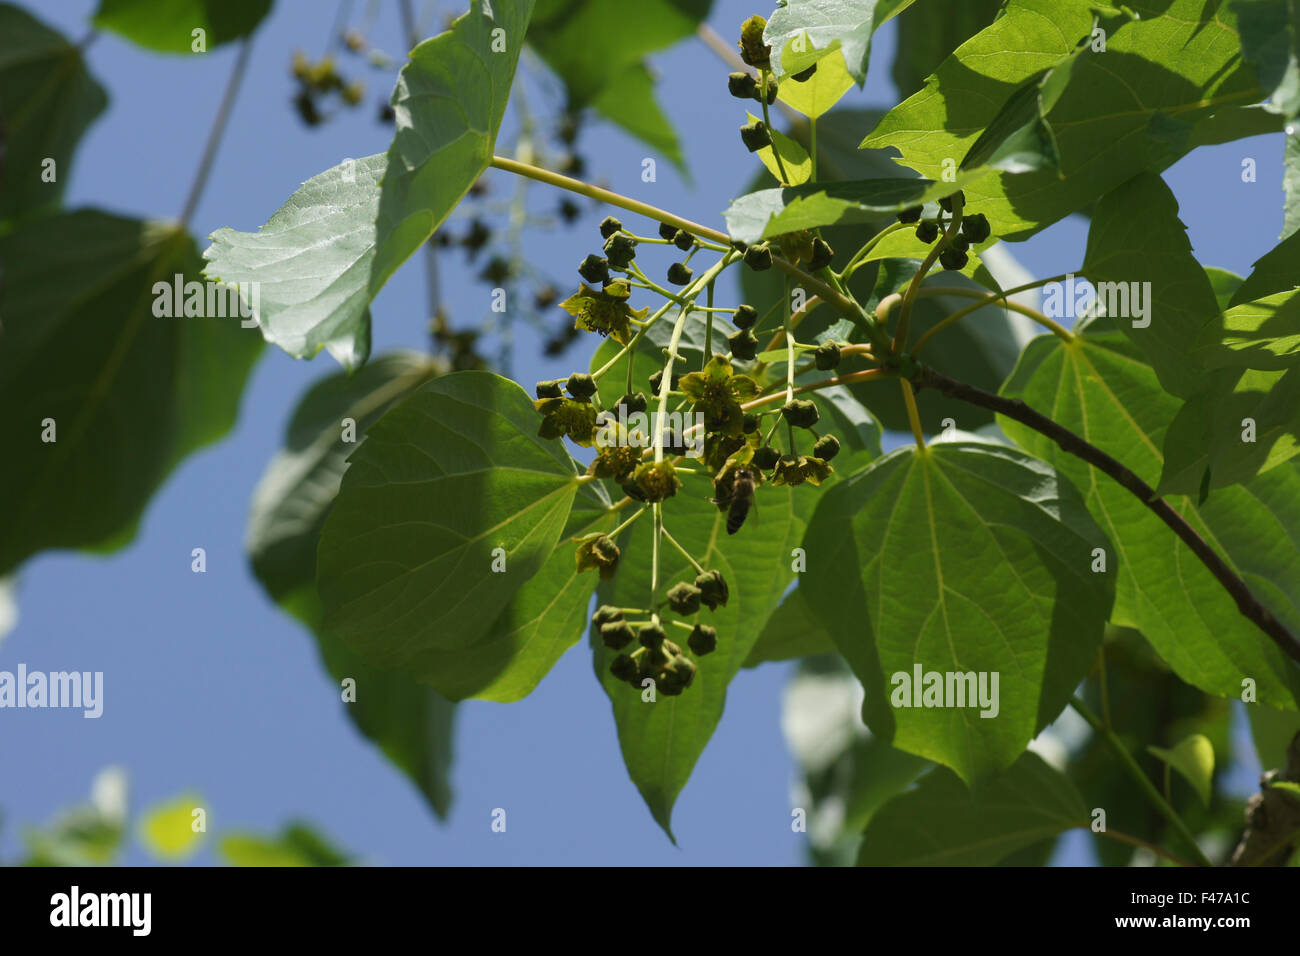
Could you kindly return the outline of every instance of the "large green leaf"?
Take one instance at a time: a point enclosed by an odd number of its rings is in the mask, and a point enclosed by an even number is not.
[[[1292,290],[1230,308],[1223,314],[1223,327],[1220,341],[1206,347],[1202,354],[1207,367],[1233,366],[1267,370],[1292,368],[1300,362],[1300,291]]]
[[[369,351],[369,304],[395,270],[433,233],[490,163],[533,0],[476,0],[472,9],[454,22],[451,29],[416,46],[401,73],[392,100],[397,130],[388,153],[346,161],[308,180],[256,234],[224,228],[212,233],[212,244],[205,252],[207,277],[226,283],[255,282],[262,290],[258,320],[266,338],[298,358],[312,357],[323,347],[350,370],[364,363]]]
[[[873,815],[865,833],[858,863],[865,866],[902,865],[991,866],[1013,852],[1070,829],[1089,825],[1089,814],[1080,794],[1064,776],[1032,753],[1024,753],[1010,768],[980,787],[969,790],[958,777],[943,767],[928,772],[915,788],[892,799]]]
[[[797,658],[836,653],[836,648],[829,632],[817,619],[802,589],[796,587],[789,592],[769,618],[743,665],[746,669],[770,661],[780,661]]]
[[[229,865],[244,867],[306,867],[351,865],[353,859],[335,846],[310,825],[300,821],[293,821],[286,825],[278,836],[268,837],[252,833],[235,832],[224,834],[218,842],[217,854]]]
[[[145,48],[166,53],[191,53],[194,40],[192,31],[198,29],[205,31],[205,48],[209,50],[252,33],[269,12],[272,0],[101,0],[92,21],[99,28],[109,30]]]
[[[1006,433],[1023,448],[1056,464],[1085,492],[1089,507],[1113,543],[1107,565],[1118,578],[1112,622],[1139,630],[1182,679],[1211,694],[1240,698],[1246,677],[1257,683],[1259,701],[1293,710],[1300,699],[1300,670],[1244,616],[1215,579],[1163,522],[1130,492],[1057,447],[1054,442],[1016,422],[998,418]],[[1097,320],[1069,344],[1045,335],[1030,344],[1002,394],[1023,400],[1126,465],[1148,484],[1155,481],[1162,468],[1161,443],[1179,402],[1165,391],[1134,345],[1105,320]],[[1290,628],[1300,627],[1300,554],[1293,529],[1300,529],[1300,471],[1288,466],[1257,478],[1245,486],[1217,491],[1200,508],[1181,496],[1166,499],[1248,583],[1257,596]]]
[[[729,234],[735,239],[749,243],[794,231],[843,224],[869,224],[906,209],[948,195],[957,189],[954,185],[922,179],[884,178],[795,186],[760,190],[733,200],[724,214]]]
[[[926,79],[959,45],[992,22],[1002,5],[1002,0],[965,0],[957,5],[926,2],[912,5],[899,20],[895,54],[891,75],[899,96],[908,97],[923,86]]]
[[[430,381],[372,425],[364,442],[353,452],[336,501],[323,527],[317,558],[317,578],[327,632],[343,640],[373,666],[393,667],[438,686],[447,652],[467,652],[500,636],[494,618],[483,608],[503,608],[547,562],[568,522],[580,476],[561,443],[537,436],[539,418],[527,397],[515,383],[485,372],[461,372]]]
[[[1111,318],[1138,347],[1167,390],[1185,398],[1202,386],[1201,363],[1193,353],[1200,341],[1216,340],[1222,326],[1217,298],[1209,278],[1192,253],[1185,226],[1178,218],[1178,202],[1158,174],[1142,173],[1106,195],[1098,205],[1092,219],[1083,271],[1097,288],[1099,305],[1104,302]]]
[[[845,66],[860,86],[865,83],[872,37],[875,30],[912,4],[916,0],[785,0],[770,17],[764,32],[764,40],[772,49],[772,67],[777,76],[798,73],[836,49],[841,52]]]
[[[1256,0],[1252,2],[1237,1],[1232,5],[1240,20],[1242,56],[1254,65],[1261,91],[1268,96],[1260,108],[1285,119],[1287,126],[1284,154],[1284,224],[1280,237],[1285,238],[1300,231],[1300,135],[1295,128],[1295,122],[1300,116],[1300,0]]]
[[[874,733],[897,748],[945,763],[967,780],[984,778],[1012,764],[1033,736],[1056,717],[1092,661],[1112,601],[1113,575],[1092,573],[1093,550],[1107,544],[1073,486],[1051,467],[1008,447],[966,442],[938,442],[920,451],[909,445],[885,456],[829,490],[822,499],[807,532],[808,569],[799,585],[866,689],[863,717]],[[913,681],[916,667],[924,674],[973,673],[984,678],[993,706],[915,706],[902,681]]]
[[[355,697],[343,707],[360,732],[375,743],[417,785],[439,817],[446,817],[452,799],[449,778],[455,705],[403,673],[375,668],[321,628],[322,610],[315,586],[317,549],[321,527],[337,493],[349,452],[357,446],[343,437],[348,427],[354,441],[363,437],[367,428],[394,404],[445,368],[419,353],[401,352],[379,357],[354,375],[339,372],[313,386],[301,399],[288,426],[285,448],[271,461],[255,493],[248,527],[248,549],[254,572],[271,597],[313,631],[324,663],[335,682],[354,680]]]
[[[534,0],[475,0],[469,11],[453,22],[451,29],[416,46],[401,71],[391,101],[395,116],[395,134],[389,149],[378,208],[375,262],[370,275],[369,294],[372,298],[397,268],[431,236],[489,165],[533,7]]]
[[[196,281],[199,263],[192,239],[173,224],[146,223],[88,210],[39,218],[0,239],[0,259],[5,265],[4,347],[0,351],[0,443],[6,450],[6,467],[0,471],[0,496],[6,503],[7,518],[0,533],[0,575],[47,548],[113,549],[128,542],[150,497],[184,455],[226,434],[235,422],[244,383],[261,348],[260,337],[237,317],[155,315],[163,301],[155,293],[155,282],[174,289],[175,276]],[[53,420],[56,441],[45,442],[47,418]]]
[[[889,113],[862,144],[871,147],[895,146],[903,153],[900,162],[934,179],[961,160],[1017,89],[1033,76],[1069,58],[1067,84],[1043,119],[1055,136],[1056,167],[1021,173],[973,171],[963,185],[970,212],[986,214],[997,237],[1021,239],[1081,208],[1143,170],[1163,170],[1199,141],[1223,137],[1222,129],[1204,131],[1218,116],[1256,102],[1261,95],[1252,71],[1241,59],[1234,13],[1220,0],[1149,0],[1127,4],[1141,19],[1109,18],[1105,52],[1076,46],[1091,37],[1094,5],[1082,0],[1010,0],[1000,17],[956,50],[927,82],[926,87]]]
[[[717,629],[717,650],[695,658],[698,670],[692,685],[677,697],[659,694],[654,702],[643,701],[641,690],[613,677],[608,669],[616,653],[605,646],[595,628],[591,634],[596,674],[610,697],[624,760],[631,776],[655,819],[671,837],[671,809],[722,715],[728,684],[745,662],[759,634],[793,576],[791,550],[801,542],[806,515],[818,490],[809,486],[758,489],[755,509],[736,535],[726,534],[726,515],[710,502],[712,487],[707,478],[684,476],[685,485],[664,509],[666,529],[707,569],[719,569],[729,586],[729,602],[715,611],[701,610],[698,620]],[[643,607],[650,600],[652,521],[646,514],[619,537],[622,556],[616,576],[598,587],[598,603],[624,607]],[[665,545],[660,554],[660,589],[665,590],[679,581],[693,581],[697,572],[678,551]]]
[[[0,3],[0,122],[4,137],[3,188],[0,193],[0,222],[38,209],[56,206],[70,176],[73,153],[83,133],[107,105],[107,95],[87,70],[80,49],[18,7]],[[46,160],[53,160],[53,181],[45,182]]]

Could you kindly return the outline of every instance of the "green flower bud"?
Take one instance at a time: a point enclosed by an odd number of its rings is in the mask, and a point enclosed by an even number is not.
[[[951,195],[938,200],[940,206],[946,212],[952,213],[955,201],[963,205],[965,204],[964,193],[959,190]]]
[[[790,424],[797,427],[811,428],[819,421],[819,411],[814,401],[806,399],[797,399],[788,403],[781,408],[781,414]]]
[[[701,591],[701,603],[711,610],[715,610],[719,606],[725,606],[729,598],[729,588],[721,573],[715,569],[696,576],[695,587]]]
[[[729,348],[732,356],[739,360],[753,360],[757,353],[759,343],[756,337],[750,329],[743,329],[728,338]]]
[[[679,654],[672,662],[667,669],[676,679],[677,683],[683,688],[689,687],[693,682],[696,672],[696,664],[687,657]]]
[[[770,446],[763,446],[755,451],[752,461],[755,466],[761,470],[767,470],[776,466],[780,459],[780,453],[774,448]]]
[[[553,398],[563,398],[561,390],[564,380],[552,380],[540,381],[536,383],[536,394],[538,399]]]
[[[672,241],[676,247],[683,251],[688,251],[694,246],[695,242],[694,236],[684,230],[679,230]]]
[[[593,623],[600,625],[623,620],[623,612],[617,607],[610,605],[601,605],[592,617]]]
[[[755,77],[747,72],[731,72],[728,77],[728,89],[731,96],[742,99],[751,99],[757,95],[757,85]]]
[[[567,379],[566,388],[572,397],[579,400],[586,400],[597,392],[597,384],[592,375],[584,373],[574,373]]]
[[[663,377],[663,371],[660,369],[650,375],[649,382],[653,394],[658,396]],[[677,391],[680,384],[680,373],[674,371],[671,382],[670,390]]]
[[[676,494],[680,481],[671,462],[666,459],[658,463],[647,461],[638,466],[634,473],[634,481],[644,496],[644,500],[651,502],[659,502]]]
[[[627,682],[635,682],[639,671],[639,665],[632,657],[626,654],[618,654],[610,665],[610,672],[616,679]]]
[[[742,304],[737,307],[733,317],[733,322],[738,329],[748,329],[755,325],[758,318],[758,314],[755,308],[747,304]]]
[[[755,413],[746,413],[742,420],[742,433],[747,434],[751,434],[757,431],[759,425],[760,419],[759,415]]]
[[[661,238],[668,241],[672,241],[680,230],[675,226],[665,223],[660,223],[658,227],[658,233]]]
[[[690,282],[694,271],[684,263],[679,262],[671,265],[667,272],[667,277],[669,282],[676,285],[685,285]]]
[[[985,215],[981,214],[973,214],[962,218],[961,232],[971,243],[978,244],[989,238],[991,234],[991,228]]]
[[[680,582],[667,591],[666,596],[670,606],[675,613],[683,616],[687,616],[695,613],[699,610],[701,598],[701,589],[685,582]]]
[[[640,627],[637,635],[639,642],[644,646],[652,651],[658,650],[666,638],[666,633],[662,627],[651,623]]]
[[[958,235],[951,240],[948,247],[959,252],[966,253],[970,247],[970,240],[966,237],[962,235]]]
[[[600,629],[602,640],[605,645],[612,649],[619,650],[627,646],[635,637],[632,627],[625,621],[621,620],[603,624]]]
[[[688,645],[692,652],[698,656],[703,656],[715,651],[717,644],[717,636],[716,629],[710,626],[696,625],[693,629],[688,641]]]
[[[833,342],[826,342],[817,347],[814,353],[815,367],[820,370],[833,370],[841,363],[841,351],[839,345]]]
[[[769,244],[765,242],[750,246],[745,251],[743,257],[744,263],[755,271],[763,271],[772,267],[772,256]]]
[[[755,152],[771,145],[772,141],[768,130],[764,122],[759,119],[742,127],[740,129],[742,141],[749,152]]]
[[[604,248],[609,265],[617,269],[624,269],[632,262],[636,254],[636,242],[625,233],[618,232],[608,238],[605,243]]]
[[[634,394],[626,394],[620,398],[617,404],[625,408],[628,415],[646,411],[648,404],[646,396],[641,391]]]
[[[959,271],[965,267],[968,261],[968,254],[950,248],[943,251],[939,257],[939,262],[945,270]]]
[[[813,456],[821,459],[824,461],[829,461],[835,457],[840,451],[840,444],[834,435],[827,434],[821,437],[815,444],[813,450]]]
[[[581,276],[590,283],[594,284],[608,281],[610,277],[608,269],[608,260],[594,254],[588,254],[581,263],[578,270]]]
[[[920,222],[917,226],[915,232],[916,237],[921,241],[927,244],[933,243],[937,238],[939,234],[939,228],[937,223],[931,220],[926,220]]]
[[[770,74],[765,77],[765,83],[761,96],[757,84],[752,97],[756,101],[761,102],[765,99],[768,105],[774,103],[777,98],[779,85],[777,79]]]
[[[809,270],[815,272],[829,265],[833,259],[834,253],[833,249],[822,238],[814,238],[812,246],[812,254],[808,265]]]
[[[762,16],[755,15],[748,18],[742,25],[738,44],[742,60],[749,66],[762,70],[770,68],[770,48],[763,40],[763,34],[768,21]]]
[[[918,223],[924,210],[922,206],[915,206],[905,209],[898,213],[896,217],[900,223],[907,224]]]
[[[600,231],[602,238],[607,239],[622,229],[622,223],[616,218],[612,216],[607,216],[600,224]]]

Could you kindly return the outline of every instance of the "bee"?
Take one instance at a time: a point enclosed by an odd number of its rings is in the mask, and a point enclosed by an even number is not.
[[[748,469],[742,468],[734,470],[730,494],[724,499],[712,499],[714,503],[726,508],[727,512],[726,530],[729,535],[734,534],[740,529],[754,504],[755,489],[756,485],[753,472]]]

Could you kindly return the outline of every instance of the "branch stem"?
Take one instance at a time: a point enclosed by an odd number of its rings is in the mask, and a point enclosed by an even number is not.
[[[243,40],[201,157],[200,163],[180,217],[181,225],[188,227],[206,185],[217,150],[222,139],[251,55],[252,41],[251,37]]]

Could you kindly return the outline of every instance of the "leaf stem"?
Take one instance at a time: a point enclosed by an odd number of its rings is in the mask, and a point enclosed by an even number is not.
[[[897,221],[880,230],[871,238],[853,255],[840,274],[843,280],[847,280],[865,260],[865,258],[883,238],[894,232],[904,228],[906,224]]]
[[[201,157],[199,166],[180,216],[182,226],[188,227],[207,182],[217,149],[223,136],[251,54],[252,40],[251,36],[241,42],[239,51]]]
[[[635,512],[624,521],[605,535],[609,538],[614,538],[632,524],[640,517],[644,514],[648,507],[644,505]]]
[[[1196,865],[1179,857],[1157,845],[1122,832],[1107,828],[1106,830],[1096,831],[1098,835],[1107,837],[1116,841],[1143,848],[1180,866],[1189,867]]]
[[[924,452],[926,447],[923,431],[913,389],[911,383],[905,378],[900,377],[899,382],[901,386],[909,420],[915,442],[919,450]]]
[[[1198,865],[1210,867],[1214,865],[1200,848],[1193,835],[1179,816],[1160,794],[1124,745],[1112,731],[1104,727],[1096,716],[1078,696],[1072,696],[1070,703],[1074,710],[1081,715],[1115,752],[1126,769],[1149,800],[1194,851],[1193,858]]]
[[[712,345],[714,314],[713,308],[715,283],[711,280],[706,287],[706,320],[705,345],[702,357],[702,370],[712,358]]]
[[[694,567],[698,573],[705,574],[705,569],[671,534],[665,527],[661,526],[661,533],[690,563]]]
[[[1181,539],[1234,599],[1240,613],[1255,624],[1289,657],[1300,663],[1300,642],[1254,595],[1246,584],[1173,507],[1165,501],[1135,473],[1075,433],[1031,408],[1021,400],[1002,397],[945,376],[922,364],[911,378],[915,387],[931,387],[950,397],[991,410],[1021,423],[1051,439],[1066,452],[1076,456],[1106,474],[1134,495]]]
[[[999,294],[985,295],[974,290],[957,287],[932,287],[918,291],[918,297],[949,295],[979,299],[974,303],[948,316],[925,332],[910,352],[915,355],[928,340],[945,328],[965,316],[986,306],[995,304],[1011,295],[1064,279],[1063,275],[1015,287]],[[1022,304],[1007,301],[1003,303],[1006,308],[1027,316],[1068,342],[1073,340],[1073,335],[1061,325],[1040,312]]]
[[[789,175],[785,168],[778,145],[775,138],[772,134],[772,127],[769,114],[769,107],[766,93],[768,86],[768,80],[771,75],[769,69],[762,69],[760,73],[759,90],[759,98],[762,108],[764,124],[771,141],[771,147],[780,176],[782,185],[792,185]]]

